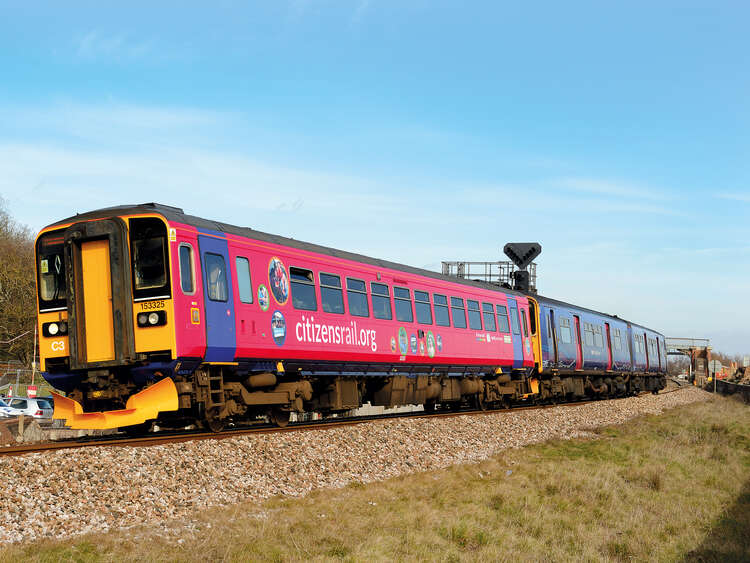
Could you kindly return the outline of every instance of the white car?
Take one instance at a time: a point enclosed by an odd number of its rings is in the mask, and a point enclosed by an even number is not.
[[[43,398],[19,398],[10,399],[7,407],[0,406],[0,410],[5,417],[23,415],[38,419],[51,419],[53,412],[53,405],[51,399]]]
[[[8,402],[7,403],[8,399],[3,397],[0,397],[0,418],[4,418],[12,415],[6,413],[10,410],[10,408]]]

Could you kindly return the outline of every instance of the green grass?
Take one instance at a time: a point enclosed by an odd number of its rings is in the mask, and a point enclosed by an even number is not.
[[[241,504],[196,514],[197,530],[177,536],[143,528],[60,541],[44,541],[0,550],[1,561],[196,560],[240,561],[255,560],[282,561],[379,561],[552,560],[617,561],[638,560],[737,561],[750,559],[750,408],[726,399],[718,399],[597,431],[597,440],[555,441],[503,453],[485,462],[408,476],[368,485],[355,484],[339,490],[319,490],[301,499],[275,498],[260,504]]]

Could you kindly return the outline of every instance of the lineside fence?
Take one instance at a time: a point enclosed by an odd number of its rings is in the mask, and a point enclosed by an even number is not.
[[[50,395],[52,389],[39,372],[34,373],[29,369],[18,368],[13,365],[7,366],[0,363],[0,396],[5,397],[24,397],[28,396],[28,389],[30,385],[36,388],[36,396],[41,397]]]

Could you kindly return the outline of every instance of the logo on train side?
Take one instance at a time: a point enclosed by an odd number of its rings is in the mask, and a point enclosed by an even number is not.
[[[273,257],[269,263],[268,275],[271,292],[276,302],[280,305],[286,304],[289,294],[289,282],[287,272],[283,263],[279,258]]]
[[[436,344],[434,336],[432,332],[428,331],[426,336],[427,348],[427,355],[431,358],[435,356],[436,348]]]
[[[284,344],[286,335],[286,321],[281,311],[275,310],[272,316],[271,322],[272,336],[275,342],[278,346],[282,346]]]
[[[401,355],[406,355],[408,351],[409,342],[408,341],[408,336],[405,328],[400,326],[399,330],[398,337],[399,348]]]
[[[270,302],[270,298],[269,293],[267,287],[263,284],[258,285],[258,303],[262,311],[266,312],[269,308]]]

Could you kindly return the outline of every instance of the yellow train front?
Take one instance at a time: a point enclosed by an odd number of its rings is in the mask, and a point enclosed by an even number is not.
[[[175,355],[175,327],[170,275],[169,228],[163,216],[144,207],[121,215],[116,207],[75,217],[46,227],[37,237],[36,251],[39,345],[42,372],[50,384],[66,393],[67,397],[55,394],[55,418],[66,420],[69,427],[96,429],[137,426],[157,417],[159,413],[178,410],[178,396],[173,379],[164,376],[164,368],[170,366]]]

